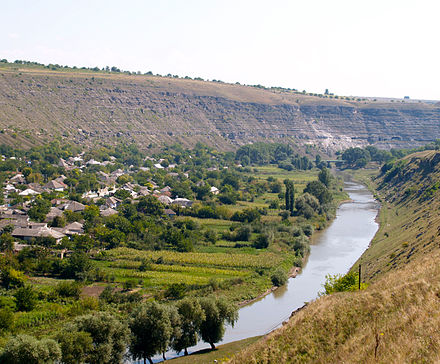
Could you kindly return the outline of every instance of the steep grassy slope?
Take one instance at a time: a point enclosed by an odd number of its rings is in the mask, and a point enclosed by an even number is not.
[[[361,258],[365,278],[371,285],[364,291],[340,293],[320,298],[295,314],[285,326],[236,356],[231,363],[300,363],[304,362],[327,363],[431,363],[440,361],[440,263],[439,235],[440,219],[438,211],[440,203],[440,152],[428,151],[411,155],[391,165],[374,182],[383,205],[380,217],[381,227],[370,247]]]
[[[293,316],[287,324],[256,344],[249,347],[235,357],[231,363],[333,363],[432,363],[440,361],[440,332],[438,328],[440,324],[440,264],[440,252],[437,250],[428,256],[422,257],[399,270],[392,272],[380,279],[366,290],[352,293],[339,293],[324,297],[314,302]]]
[[[372,280],[388,271],[405,265],[419,256],[427,255],[433,250],[439,248],[440,223],[440,216],[438,212],[440,205],[440,153],[435,151],[427,151],[413,154],[389,166],[390,169],[372,182],[373,187],[377,189],[377,196],[381,201],[383,206],[379,216],[380,228],[369,248],[360,259],[364,272],[364,279]]]
[[[430,104],[420,103],[382,102],[329,99],[299,94],[292,91],[270,90],[238,85],[162,77],[91,72],[87,71],[59,70],[52,71],[20,65],[0,64],[0,128],[29,130],[38,138],[48,138],[59,135],[78,142],[93,144],[101,141],[107,143],[121,140],[134,141],[142,145],[180,142],[189,146],[201,141],[224,150],[232,149],[239,145],[258,140],[287,141],[298,143],[316,143],[333,150],[348,146],[364,145],[370,142],[383,146],[408,146],[423,144],[440,136],[440,107]]]

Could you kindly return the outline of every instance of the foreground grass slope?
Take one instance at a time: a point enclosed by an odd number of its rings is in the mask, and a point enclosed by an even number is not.
[[[440,267],[439,232],[440,220],[438,214],[440,199],[438,192],[440,181],[440,152],[430,151],[413,154],[383,168],[380,176],[374,179],[370,186],[377,189],[377,195],[383,205],[380,217],[381,227],[370,247],[360,260],[370,286],[364,291],[338,293],[320,298],[292,316],[287,324],[237,355],[232,359],[231,363],[301,363],[305,362],[322,363],[431,363],[440,361],[440,333],[438,329],[440,322]]]
[[[231,363],[303,363],[308,362],[323,363],[431,363],[440,361],[440,333],[438,329],[440,322],[440,264],[440,252],[437,250],[427,256],[419,258],[398,271],[391,272],[363,291],[339,293],[324,297],[312,303],[305,309],[295,314],[286,325],[234,357]]]

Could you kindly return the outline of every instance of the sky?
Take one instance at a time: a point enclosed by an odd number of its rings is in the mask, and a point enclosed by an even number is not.
[[[439,45],[440,25],[440,2],[436,0],[368,0],[270,0],[104,0],[31,0],[11,1],[3,0],[0,9],[0,57],[13,61],[17,59],[82,67],[96,67],[115,66],[124,70],[169,74],[269,86],[279,86],[320,93],[326,89],[338,95],[351,96],[401,97],[407,96],[420,99],[440,99],[440,49]]]

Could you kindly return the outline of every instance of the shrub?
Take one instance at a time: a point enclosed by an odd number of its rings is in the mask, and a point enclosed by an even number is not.
[[[253,247],[257,248],[258,249],[262,249],[267,248],[272,241],[273,241],[273,237],[272,235],[267,233],[262,233],[264,234],[260,234],[253,243]]]
[[[1,309],[0,310],[0,330],[8,331],[13,325],[14,323],[14,315],[13,311],[9,308],[3,308]]]
[[[271,276],[271,280],[274,286],[278,286],[278,287],[283,285],[287,282],[288,278],[287,273],[286,275],[285,271],[280,268],[279,268],[273,272]]]
[[[344,275],[326,275],[326,281],[323,286],[325,290],[323,294],[329,294],[337,292],[353,291],[358,289],[359,281],[359,277],[357,272],[352,271]],[[361,289],[366,288],[366,284],[361,284]]]
[[[15,292],[14,296],[16,301],[17,310],[20,311],[31,311],[35,306],[37,302],[37,297],[36,293],[32,287],[28,285],[26,286],[21,287]]]
[[[71,297],[77,299],[79,299],[81,292],[81,286],[79,283],[75,282],[71,282],[65,281],[67,282],[61,282],[55,287],[55,291],[58,296],[63,297]]]
[[[128,290],[132,289],[137,286],[135,285],[137,284],[135,279],[129,279],[123,282],[123,288],[124,290]]]
[[[183,283],[173,283],[173,284],[169,286],[165,293],[165,297],[171,299],[180,299],[184,297],[186,292],[186,285]]]
[[[23,363],[34,364],[53,363],[61,358],[61,350],[58,344],[54,340],[48,339],[37,340],[36,338],[28,335],[19,335],[12,338],[7,342],[4,350],[0,358],[2,363],[9,364],[25,364]]]

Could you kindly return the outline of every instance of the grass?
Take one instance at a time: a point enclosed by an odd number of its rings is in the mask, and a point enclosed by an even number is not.
[[[243,364],[250,363],[361,363],[431,363],[440,361],[440,319],[438,297],[440,277],[440,251],[436,250],[431,256],[421,257],[399,270],[383,276],[375,283],[363,291],[340,293],[318,299],[294,315],[288,323],[265,338],[236,355],[230,362]]]
[[[199,364],[214,363],[215,361],[218,363],[222,363],[228,360],[234,354],[242,349],[242,348],[252,344],[258,340],[260,336],[255,337],[247,338],[246,339],[230,343],[218,346],[215,350],[208,349],[199,351],[185,357],[186,356],[176,358],[169,361],[173,364]]]
[[[378,189],[384,178],[372,179],[371,172],[364,172],[355,176],[366,184],[373,192],[382,205],[378,218],[380,227],[369,247],[357,262],[362,264],[365,280],[375,280],[386,272],[399,268],[415,258],[428,254],[437,247],[436,240],[439,234],[440,218],[436,212],[440,207],[440,196],[436,192],[430,199],[424,200],[421,195],[436,181],[440,180],[440,166],[435,166],[430,174],[425,174],[419,167],[424,163],[428,163],[438,153],[425,151],[405,157],[410,161],[402,172],[402,178],[394,180]],[[407,190],[416,191],[411,195],[406,195]]]

